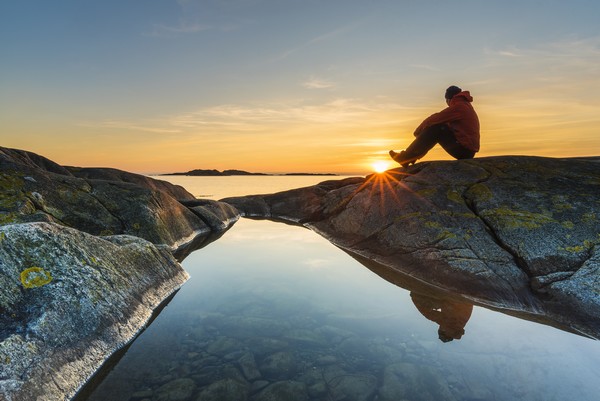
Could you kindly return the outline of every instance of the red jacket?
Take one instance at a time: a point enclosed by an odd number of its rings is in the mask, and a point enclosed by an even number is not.
[[[425,129],[431,126],[444,123],[448,124],[453,131],[458,142],[463,146],[471,151],[478,152],[480,148],[480,129],[479,120],[477,115],[471,104],[473,99],[468,91],[462,91],[454,96],[451,100],[449,106],[443,110],[430,116],[421,123],[414,133],[416,137]]]

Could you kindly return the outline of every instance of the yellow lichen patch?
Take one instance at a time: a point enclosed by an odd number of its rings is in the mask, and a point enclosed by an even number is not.
[[[499,208],[489,209],[482,213],[482,215],[488,218],[494,219],[504,226],[506,228],[525,228],[529,229],[538,228],[545,224],[556,223],[554,219],[548,215],[520,210],[515,210],[504,207]]]
[[[437,240],[449,239],[453,239],[458,237],[456,234],[447,230],[444,230],[438,235]]]
[[[596,222],[597,218],[596,214],[594,212],[590,212],[588,213],[584,213],[581,218],[581,221],[585,223],[592,223]]]
[[[33,288],[40,287],[47,284],[51,282],[53,278],[50,273],[43,269],[39,267],[30,267],[30,268],[23,270],[20,275],[20,279],[22,284],[24,288]]]
[[[135,223],[132,225],[133,229],[138,230],[142,229],[141,228],[141,225],[140,224],[136,222],[137,223]]]
[[[486,201],[492,199],[493,195],[492,191],[485,185],[480,183],[474,185],[469,188],[468,192],[473,195],[476,199],[477,200],[482,201]]]
[[[4,232],[0,232],[0,242],[1,242],[6,238],[6,234]]]
[[[581,245],[577,245],[564,247],[560,247],[557,249],[564,251],[566,251],[572,253],[577,253],[587,251],[591,249],[595,246],[600,244],[600,239],[596,240],[584,240]]]
[[[439,222],[433,221],[428,221],[423,225],[430,228],[441,229],[442,227]]]
[[[577,253],[582,252],[586,249],[585,248],[584,246],[571,246],[573,247],[569,247],[559,248],[559,250],[564,250],[571,253]]]
[[[473,235],[473,230],[469,229],[468,228],[463,236],[463,240],[467,241],[471,239]]]
[[[408,213],[398,216],[393,220],[396,222],[398,222],[406,219],[421,218],[425,215],[421,212],[411,212],[413,213]]]
[[[438,214],[455,218],[464,218],[473,219],[478,217],[475,214],[467,212],[456,212],[449,210],[442,210],[438,212]]]
[[[553,209],[553,210],[557,212],[574,209],[573,208],[573,206],[569,201],[568,197],[565,195],[555,195],[552,197]]]
[[[573,229],[575,226],[575,224],[571,221],[564,221],[560,224],[565,228],[569,229]]]
[[[435,195],[437,191],[437,189],[435,188],[427,188],[423,189],[415,191],[415,195],[416,194],[421,197],[424,197],[429,198]]]
[[[464,201],[460,193],[455,189],[449,189],[446,194],[447,195],[447,199],[460,204],[464,203]]]

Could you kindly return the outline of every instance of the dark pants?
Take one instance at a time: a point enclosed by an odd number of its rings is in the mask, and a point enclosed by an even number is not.
[[[430,127],[424,130],[409,146],[405,151],[405,159],[419,159],[425,156],[428,151],[432,149],[438,142],[446,152],[457,159],[470,159],[474,157],[475,152],[465,148],[457,141],[450,127],[446,124],[438,124]]]

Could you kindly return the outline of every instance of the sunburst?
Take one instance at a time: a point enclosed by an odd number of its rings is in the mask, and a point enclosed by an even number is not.
[[[379,174],[382,173],[390,168],[390,163],[386,161],[376,161],[372,163],[371,166],[373,170],[374,171]]]

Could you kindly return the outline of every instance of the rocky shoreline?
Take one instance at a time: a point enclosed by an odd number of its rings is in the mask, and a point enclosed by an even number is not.
[[[0,362],[0,399],[11,401],[42,399],[47,400],[69,400],[112,354],[130,341],[143,329],[157,307],[184,284],[189,277],[178,262],[190,252],[217,238],[239,219],[239,213],[228,204],[208,200],[199,201],[181,187],[143,176],[114,169],[65,167],[34,153],[16,149],[0,148]]]
[[[273,194],[230,198],[217,201],[197,199],[180,186],[115,169],[64,167],[31,152],[0,147],[0,397],[9,401],[32,400],[70,400],[110,356],[133,339],[145,326],[155,310],[189,278],[179,263],[190,252],[218,238],[242,216],[265,218],[302,225],[317,232],[387,280],[404,287],[422,285],[463,300],[598,339],[600,327],[600,158],[559,159],[511,156],[447,162],[427,162],[370,176],[326,181],[315,186]],[[215,391],[232,383],[215,382]]]
[[[222,199],[238,208],[244,216],[282,220],[308,227],[350,253],[374,262],[397,275],[402,275],[456,295],[476,304],[523,315],[595,338],[600,337],[600,157],[560,159],[519,156],[504,156],[461,161],[423,162],[406,169],[400,168],[366,177],[324,182],[315,186],[273,194]]]

